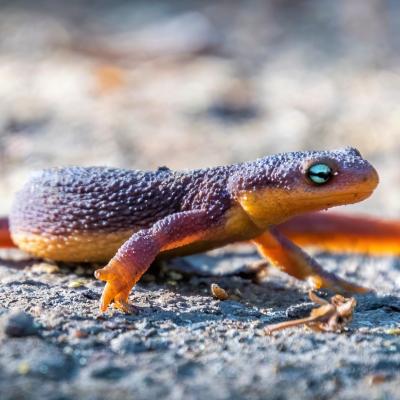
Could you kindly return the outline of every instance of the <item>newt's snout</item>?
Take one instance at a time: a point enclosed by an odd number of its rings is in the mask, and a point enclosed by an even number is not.
[[[371,165],[369,165],[369,169],[367,173],[365,174],[364,178],[364,182],[368,185],[371,192],[376,188],[379,183],[379,176],[375,168]]]
[[[353,173],[348,175],[348,182],[346,182],[347,192],[349,191],[352,192],[355,198],[355,201],[360,201],[365,199],[369,197],[377,187],[379,183],[379,176],[376,170],[372,165],[365,161],[363,167],[359,170],[356,169]]]

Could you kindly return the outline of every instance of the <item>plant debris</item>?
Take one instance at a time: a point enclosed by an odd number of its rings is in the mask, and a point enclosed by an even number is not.
[[[309,317],[293,320],[267,326],[264,330],[268,335],[275,331],[297,326],[304,325],[317,332],[342,332],[344,329],[351,321],[356,304],[355,298],[346,298],[337,294],[330,299],[330,302],[318,296],[313,291],[309,291],[310,300],[321,306],[312,310]]]
[[[229,294],[227,293],[225,289],[221,288],[218,284],[214,283],[212,284],[211,285],[211,292],[214,297],[220,300],[226,300],[229,298]]]
[[[392,328],[385,331],[386,334],[393,335],[400,335],[400,327],[396,328]]]
[[[368,383],[371,386],[381,384],[386,382],[389,378],[387,374],[377,373],[375,374],[370,375],[367,377]]]
[[[68,283],[68,287],[71,288],[79,288],[85,285],[86,281],[81,279],[77,279]]]

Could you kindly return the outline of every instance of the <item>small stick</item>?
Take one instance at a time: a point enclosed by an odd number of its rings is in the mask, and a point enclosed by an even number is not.
[[[269,335],[273,332],[284,329],[297,326],[304,325],[315,331],[322,332],[342,332],[344,328],[351,320],[356,304],[356,300],[353,298],[346,298],[340,295],[336,295],[331,298],[329,302],[318,296],[312,291],[309,291],[310,300],[321,306],[312,310],[309,317],[299,319],[270,325],[265,328],[265,332]]]

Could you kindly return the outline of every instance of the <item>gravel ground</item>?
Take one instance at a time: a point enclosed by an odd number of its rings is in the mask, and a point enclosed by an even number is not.
[[[1,346],[0,351],[0,398],[5,399],[89,399],[152,398],[227,399],[245,398],[260,399],[309,398],[397,399],[400,380],[400,343],[399,339],[400,299],[396,294],[400,279],[400,263],[394,259],[366,259],[360,264],[360,257],[320,255],[321,262],[347,277],[380,289],[376,294],[357,297],[358,304],[354,320],[343,334],[315,333],[301,327],[266,336],[264,330],[265,325],[308,315],[312,305],[307,297],[306,287],[273,270],[265,280],[257,284],[238,275],[238,258],[250,263],[257,258],[251,250],[241,248],[220,251],[161,266],[147,275],[131,295],[131,299],[138,307],[138,315],[124,315],[115,310],[103,315],[98,314],[98,303],[103,284],[92,279],[82,267],[69,268],[31,260],[31,266],[22,268],[21,260],[13,261],[18,254],[2,254],[9,262],[2,262],[0,296],[2,305],[0,321]],[[213,298],[209,290],[212,283],[217,283],[230,293],[230,299],[222,301]],[[207,271],[204,264],[217,267]],[[224,275],[209,275],[222,270]]]
[[[0,214],[8,213],[13,195],[33,170],[56,165],[105,165],[132,168],[153,168],[164,164],[174,168],[190,168],[235,162],[283,151],[355,146],[378,168],[382,184],[370,200],[345,209],[398,218],[400,214],[400,113],[399,12],[396,2],[332,1],[327,0],[218,2],[68,1],[0,1]],[[377,290],[376,294],[358,296],[354,319],[343,334],[316,333],[300,328],[265,336],[265,325],[308,315],[311,308],[306,286],[272,269],[264,280],[255,282],[247,268],[259,259],[251,247],[236,246],[171,262],[152,269],[138,285],[130,299],[139,307],[138,315],[124,315],[116,311],[99,316],[98,303],[103,284],[92,279],[93,265],[70,266],[34,260],[18,252],[0,251],[0,399],[5,399],[194,399],[339,399],[400,399],[400,331],[400,259],[359,255],[315,254],[326,268]],[[228,301],[215,300],[210,294],[210,284],[217,283],[231,294]]]

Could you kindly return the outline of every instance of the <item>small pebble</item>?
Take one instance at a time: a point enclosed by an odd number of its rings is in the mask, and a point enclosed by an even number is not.
[[[121,378],[126,374],[125,370],[117,366],[111,364],[105,363],[104,365],[100,365],[95,367],[91,372],[90,374],[93,378],[98,379],[113,380],[117,380]]]
[[[44,273],[53,274],[58,273],[60,272],[60,268],[57,265],[43,262],[44,263],[40,263],[34,264],[31,268],[32,272],[39,273]]]
[[[172,280],[177,281],[182,279],[183,277],[184,276],[180,273],[175,271],[170,271],[169,270],[168,275],[171,279]]]
[[[393,329],[389,329],[385,331],[386,334],[393,335],[400,335],[400,328],[391,328]]]
[[[28,374],[30,370],[30,366],[28,362],[24,361],[23,361],[18,365],[17,370],[20,375],[24,375]]]
[[[83,267],[79,266],[76,268],[75,268],[74,272],[76,275],[80,275],[81,276],[87,274],[87,269],[86,271]]]
[[[220,300],[227,300],[229,297],[228,293],[222,288],[217,284],[213,283],[212,285],[211,283],[211,292],[214,297]]]
[[[74,336],[77,338],[81,339],[83,338],[87,338],[89,336],[88,332],[84,331],[85,330],[76,329],[74,332]]]
[[[131,332],[126,333],[122,334],[112,340],[111,341],[110,346],[113,351],[121,354],[134,353],[138,353],[147,351],[147,347],[145,345],[144,341],[140,338],[136,336],[133,336]]]
[[[385,382],[388,380],[388,376],[384,374],[378,373],[377,374],[373,374],[369,376],[368,377],[368,383],[370,386],[384,383]]]
[[[37,334],[38,329],[31,315],[21,311],[13,311],[8,313],[1,318],[0,328],[7,336],[12,337],[22,337],[31,336]]]
[[[81,287],[85,285],[85,281],[81,279],[79,279],[71,281],[68,285],[69,288],[77,288]]]

